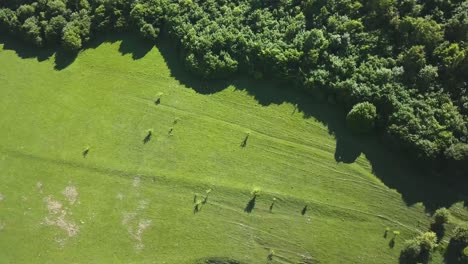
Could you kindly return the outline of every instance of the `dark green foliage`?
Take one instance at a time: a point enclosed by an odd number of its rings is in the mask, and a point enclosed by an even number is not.
[[[414,46],[404,52],[399,56],[399,60],[402,66],[404,67],[405,73],[408,77],[408,78],[415,77],[426,64],[426,60],[425,56],[424,46]]]
[[[468,256],[467,252],[468,244],[468,226],[460,226],[456,227],[452,236],[449,243],[445,257],[446,259],[446,263],[464,264],[468,263]]]
[[[64,47],[66,49],[74,52],[79,50],[82,46],[82,41],[80,35],[79,28],[76,27],[70,24],[68,24],[63,30],[62,44]]]
[[[28,41],[36,45],[37,46],[42,46],[43,44],[43,40],[42,36],[41,27],[37,25],[39,24],[39,23],[37,18],[33,16],[26,19],[24,23],[21,27],[21,32],[24,38]]]
[[[154,29],[152,25],[150,24],[145,24],[140,28],[140,32],[142,36],[146,39],[151,40],[155,40],[157,37],[159,33],[159,29]]]
[[[437,238],[435,233],[431,232],[426,232],[413,239],[406,241],[404,247],[401,252],[400,257],[400,263],[404,264],[421,263],[427,263],[430,258],[433,251],[437,245]]]
[[[62,38],[63,29],[67,23],[66,19],[63,16],[59,15],[51,18],[49,22],[46,26],[44,30],[44,34],[46,39],[49,43],[59,42]]]
[[[454,234],[451,239],[451,240],[454,244],[462,249],[463,249],[468,246],[468,226],[459,226],[454,230]]]
[[[378,109],[379,115],[361,127],[353,125],[355,129],[368,131],[374,126],[395,147],[447,174],[461,176],[466,169],[466,146],[468,139],[468,91],[466,77],[468,70],[468,0],[379,0],[361,1],[353,0],[339,1],[313,0],[299,1],[277,0],[234,0],[230,1],[208,0],[47,0],[13,0],[0,2],[0,30],[14,34],[38,46],[60,44],[68,50],[77,52],[98,32],[130,30],[153,42],[162,30],[175,42],[182,60],[189,71],[205,79],[228,78],[238,74],[246,74],[258,78],[285,80],[289,87],[301,87],[341,105],[349,111],[357,102],[369,102]]]
[[[13,10],[6,8],[2,9],[0,9],[0,29],[6,30],[12,32],[13,32],[18,28],[19,24],[19,22],[15,12]]]
[[[449,221],[450,216],[450,212],[448,209],[444,208],[441,208],[437,210],[436,211],[434,214],[434,223],[438,225],[442,225],[448,223]]]
[[[356,133],[367,133],[371,131],[374,127],[375,121],[377,117],[376,107],[372,104],[368,102],[364,102],[362,103],[356,104],[348,114],[346,119],[349,127]]]

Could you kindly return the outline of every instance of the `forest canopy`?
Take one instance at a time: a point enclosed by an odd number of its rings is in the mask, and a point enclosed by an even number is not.
[[[71,52],[79,51],[95,35],[103,31],[134,31],[149,41],[155,41],[162,31],[177,44],[182,60],[190,72],[205,79],[228,78],[238,74],[250,75],[254,78],[277,79],[284,81],[292,88],[302,88],[310,92],[311,96],[319,92],[349,111],[355,125],[357,112],[368,116],[368,129],[380,134],[388,145],[396,147],[413,158],[449,174],[465,175],[468,170],[468,94],[467,90],[468,56],[468,0],[462,0],[212,0],[0,0],[0,30],[16,36],[39,47],[60,45]]]

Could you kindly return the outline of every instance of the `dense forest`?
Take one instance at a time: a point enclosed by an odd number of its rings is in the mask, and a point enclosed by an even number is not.
[[[227,0],[0,0],[0,30],[16,36],[39,47],[58,45],[71,52],[79,51],[94,35],[104,31],[134,31],[150,41],[156,41],[161,31],[176,43],[187,69],[202,78],[211,79],[228,78],[238,74],[245,74],[257,79],[275,79],[288,83],[285,87],[306,89],[313,96],[321,95],[331,103],[343,106],[349,112],[347,119],[350,128],[359,134],[378,133],[387,145],[394,147],[447,176],[467,176],[468,168],[468,93],[467,89],[468,59],[468,0]]]

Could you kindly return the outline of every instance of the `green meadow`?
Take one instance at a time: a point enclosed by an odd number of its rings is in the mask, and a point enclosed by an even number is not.
[[[442,206],[451,207],[453,218],[447,232],[457,223],[468,220],[468,212],[462,201],[466,201],[466,194],[447,183],[434,181],[427,175],[422,175],[401,155],[386,150],[378,139],[353,137],[346,128],[343,114],[319,95],[314,96],[284,88],[291,84],[238,79],[227,81],[203,81],[192,78],[178,61],[175,48],[165,42],[153,47],[125,35],[114,37],[103,37],[73,58],[47,50],[35,51],[8,38],[0,38],[0,263],[189,263],[314,263],[397,263],[403,241],[429,229],[432,211]],[[435,254],[432,263],[443,263],[443,255]],[[393,231],[401,232],[392,242]]]

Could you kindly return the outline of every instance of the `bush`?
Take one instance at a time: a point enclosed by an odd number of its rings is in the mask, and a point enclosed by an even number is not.
[[[437,247],[437,235],[433,232],[427,232],[420,235],[413,239],[406,241],[405,245],[401,252],[400,257],[400,263],[415,263],[422,262],[424,263],[429,260],[433,250]]]
[[[434,214],[434,220],[435,224],[440,225],[442,225],[448,223],[450,215],[450,211],[446,208],[441,208],[437,210],[436,211]]]
[[[377,117],[376,107],[372,103],[366,102],[362,102],[364,103],[359,103],[353,106],[352,110],[348,114],[346,119],[348,125],[352,130],[353,132],[361,134],[371,132],[374,127],[375,121]]]
[[[416,262],[419,257],[421,253],[421,248],[417,240],[413,239],[412,240],[406,241],[404,247],[401,252],[400,256],[401,262],[406,263],[410,263],[411,261]]]
[[[53,17],[46,26],[44,32],[45,37],[48,42],[53,43],[59,41],[61,38],[63,29],[67,23],[66,19],[63,16],[59,15],[60,16]]]
[[[459,247],[462,248],[468,247],[468,226],[459,226],[454,230],[454,234],[452,237],[450,242]]]
[[[447,249],[446,256],[447,263],[468,263],[468,226],[459,226],[455,228],[454,233],[451,239]]]
[[[159,29],[157,27],[156,29],[150,24],[145,24],[140,28],[140,32],[142,36],[146,39],[151,40],[155,40],[157,37],[159,33]]]
[[[65,49],[69,51],[76,52],[82,47],[82,41],[79,33],[79,29],[73,26],[69,25],[68,25],[64,27],[62,39],[62,44]]]

